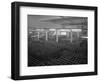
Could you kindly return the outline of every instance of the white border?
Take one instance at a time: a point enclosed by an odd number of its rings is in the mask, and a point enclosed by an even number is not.
[[[93,72],[94,70],[94,11],[90,10],[90,11],[85,10],[65,9],[48,8],[32,7],[24,7],[24,6],[20,8],[20,75],[23,76],[34,75],[49,74],[67,73],[71,73],[84,72]],[[27,56],[27,29],[28,24],[27,23],[27,16],[28,14],[37,15],[49,15],[64,16],[73,16],[88,17],[88,64],[80,65],[69,65],[53,66],[49,66],[33,67],[28,67],[27,64],[28,59]]]

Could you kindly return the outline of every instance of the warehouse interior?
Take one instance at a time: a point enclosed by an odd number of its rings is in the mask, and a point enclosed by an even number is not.
[[[88,40],[88,18],[86,17],[81,17],[63,16],[57,16],[39,15],[28,15],[28,66],[44,66],[61,65],[70,65],[87,64],[88,62],[87,58],[88,56],[88,48],[87,44]]]

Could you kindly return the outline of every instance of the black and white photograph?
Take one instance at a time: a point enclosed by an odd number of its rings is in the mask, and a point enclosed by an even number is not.
[[[11,78],[15,80],[36,79],[46,78],[67,77],[80,76],[97,75],[97,7],[89,6],[71,5],[51,4],[40,3],[22,2],[13,2],[12,5],[12,35],[12,43],[11,70]]]
[[[44,66],[61,65],[73,65],[82,64],[86,64],[88,63],[87,59],[88,59],[88,47],[87,43],[88,39],[88,18],[86,17],[77,17],[63,16],[59,16],[41,15],[30,15],[26,16],[28,17],[28,66]]]

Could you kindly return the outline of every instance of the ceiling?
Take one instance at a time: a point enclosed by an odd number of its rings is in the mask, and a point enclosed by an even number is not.
[[[41,15],[28,15],[28,27],[31,28],[62,28],[63,26],[66,27],[71,27],[69,28],[74,27],[75,27],[75,28],[81,25],[86,27],[87,29],[88,18],[86,17],[78,17],[64,16],[55,16]]]

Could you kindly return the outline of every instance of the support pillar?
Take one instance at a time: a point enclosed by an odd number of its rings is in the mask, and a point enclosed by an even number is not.
[[[40,32],[38,31],[36,32],[38,33],[37,35],[38,41],[40,37]]]
[[[70,39],[71,44],[73,40],[73,33],[71,28],[70,31],[70,36],[71,34]]]
[[[45,34],[46,34],[46,38],[45,38],[47,42],[48,40],[48,31],[46,31]]]
[[[56,28],[56,42],[58,42],[58,30]]]
[[[68,41],[69,37],[69,32],[66,31],[66,38]]]

